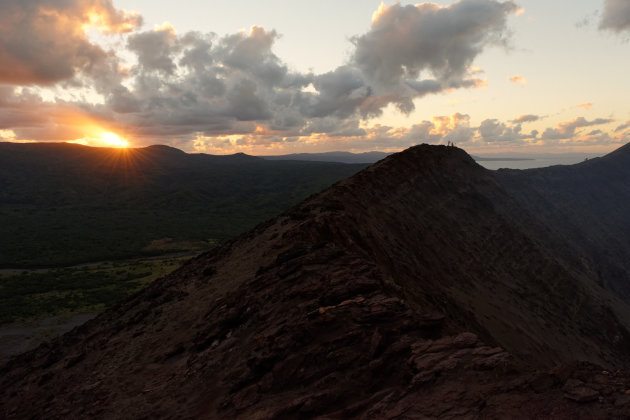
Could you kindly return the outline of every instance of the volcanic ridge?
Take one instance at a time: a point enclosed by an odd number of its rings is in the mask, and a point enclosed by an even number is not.
[[[487,171],[462,150],[454,147],[420,145],[388,157],[232,241],[190,261],[187,265],[66,335],[9,361],[0,371],[0,415],[9,418],[232,418],[255,419],[308,418],[613,418],[630,415],[630,299],[629,273],[630,249],[630,150],[628,145],[611,154],[579,165],[520,171]]]

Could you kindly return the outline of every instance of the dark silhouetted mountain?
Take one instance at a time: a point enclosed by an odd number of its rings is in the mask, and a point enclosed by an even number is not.
[[[386,158],[221,247],[200,256],[130,299],[56,340],[10,361],[0,371],[0,412],[9,418],[47,417],[112,418],[276,418],[621,418],[630,415],[630,376],[624,369],[630,367],[630,310],[622,291],[615,286],[623,274],[603,269],[621,255],[611,253],[609,262],[597,259],[607,246],[595,233],[600,225],[613,244],[625,247],[625,232],[613,229],[629,211],[624,151],[570,169],[494,172],[483,169],[459,148],[421,145]],[[581,216],[599,223],[575,237],[568,234]],[[590,191],[597,195],[578,205],[566,201]],[[576,238],[593,238],[593,242],[575,243]],[[599,190],[593,174],[601,174]],[[616,213],[606,218],[601,209]]]
[[[374,163],[390,155],[392,153],[379,152],[375,151],[360,153],[355,153],[339,151],[334,152],[316,153],[302,153],[282,155],[275,155],[261,156],[259,157],[268,160],[287,160],[310,161],[337,162],[340,163]]]
[[[152,241],[167,237],[180,241],[220,241],[232,238],[261,222],[278,214],[307,197],[356,172],[366,166],[316,162],[274,162],[242,154],[219,156],[186,153],[168,146],[153,146],[137,149],[94,148],[70,144],[24,144],[0,143],[0,265],[63,264],[135,256],[143,252]]]

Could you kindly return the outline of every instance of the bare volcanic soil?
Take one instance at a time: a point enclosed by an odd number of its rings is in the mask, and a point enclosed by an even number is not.
[[[125,302],[50,343],[13,359],[0,369],[0,416],[11,418],[225,418],[261,419],[300,418],[616,418],[630,416],[630,339],[630,310],[618,288],[609,287],[598,244],[574,246],[554,227],[546,225],[552,216],[535,213],[508,186],[523,184],[479,167],[462,149],[422,145],[391,156],[227,244],[197,258]],[[615,282],[624,277],[617,269]]]

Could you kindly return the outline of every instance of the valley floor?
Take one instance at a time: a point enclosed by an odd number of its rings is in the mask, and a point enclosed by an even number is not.
[[[156,279],[172,272],[198,253],[179,253],[146,258],[117,261],[102,261],[68,267],[0,269],[0,366],[11,357],[32,349],[45,342],[63,334],[84,323],[106,309],[146,286]]]

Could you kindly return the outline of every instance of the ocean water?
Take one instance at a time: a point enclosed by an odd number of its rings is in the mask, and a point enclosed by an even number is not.
[[[537,157],[530,160],[481,160],[476,162],[487,169],[496,170],[501,168],[520,169],[525,169],[545,167],[557,165],[571,165],[582,162],[588,158],[590,159],[601,155],[589,155],[587,156],[579,155],[573,156],[559,156]]]

